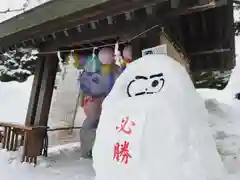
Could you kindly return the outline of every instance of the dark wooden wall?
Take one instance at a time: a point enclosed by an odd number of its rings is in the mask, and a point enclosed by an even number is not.
[[[217,8],[185,15],[174,18],[167,22],[166,27],[167,32],[172,38],[187,54],[191,62],[190,65],[192,71],[200,71],[223,70],[227,70],[232,69],[235,65],[235,58],[234,54],[235,50],[234,41],[233,16],[233,10],[230,2],[228,5]]]

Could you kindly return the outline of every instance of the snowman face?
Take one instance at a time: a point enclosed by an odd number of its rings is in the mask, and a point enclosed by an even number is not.
[[[158,74],[153,74],[148,77],[144,76],[135,76],[135,78],[131,81],[129,83],[127,87],[127,93],[129,97],[140,96],[145,95],[149,95],[157,93],[161,91],[164,86],[165,82],[165,80],[163,74],[164,73],[156,73]]]

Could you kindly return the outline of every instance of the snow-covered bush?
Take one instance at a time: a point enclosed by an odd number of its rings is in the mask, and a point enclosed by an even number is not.
[[[27,80],[28,77],[34,73],[35,69],[35,62],[37,58],[37,56],[32,54],[31,51],[19,51],[13,50],[15,51],[10,51],[6,53],[1,56],[0,65],[0,81],[6,82],[13,81],[23,82]]]

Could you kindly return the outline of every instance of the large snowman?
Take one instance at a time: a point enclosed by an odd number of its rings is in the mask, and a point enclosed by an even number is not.
[[[103,102],[100,122],[97,131],[93,154],[94,167],[96,174],[95,180],[214,180],[225,179],[224,169],[213,138],[207,123],[207,112],[204,106],[204,102],[197,93],[185,69],[177,62],[165,55],[147,55],[137,60],[130,64],[117,80],[112,90]]]

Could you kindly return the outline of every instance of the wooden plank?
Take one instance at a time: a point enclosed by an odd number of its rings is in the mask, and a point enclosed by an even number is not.
[[[33,125],[34,123],[37,107],[41,84],[43,72],[44,64],[45,60],[44,57],[40,56],[39,56],[38,60],[37,58],[36,66],[32,88],[29,102],[28,106],[28,110],[26,115],[25,124],[26,125]]]
[[[44,65],[43,78],[42,78],[40,94],[39,93],[39,98],[37,106],[37,110],[35,120],[34,125],[41,126],[47,126],[48,121],[48,117],[51,104],[53,90],[54,88],[55,79],[58,65],[58,59],[56,54],[51,54],[47,56],[43,56],[46,58]]]

